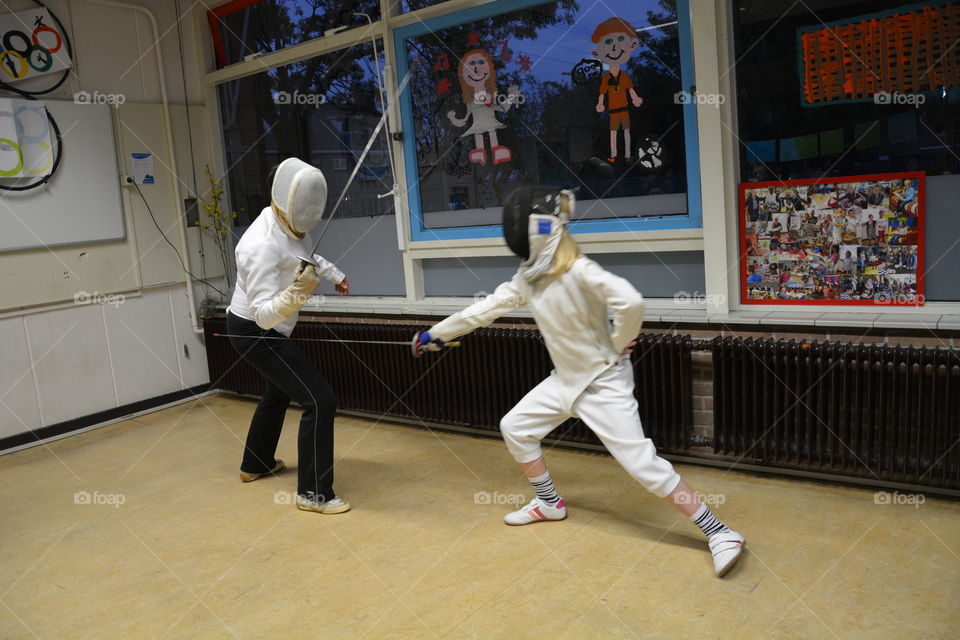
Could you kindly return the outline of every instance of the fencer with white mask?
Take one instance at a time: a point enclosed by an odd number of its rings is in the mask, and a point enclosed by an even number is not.
[[[237,282],[227,313],[227,326],[231,342],[242,358],[256,368],[264,377],[266,390],[255,411],[247,435],[240,476],[245,483],[280,471],[286,467],[275,455],[286,410],[293,399],[303,408],[298,437],[298,482],[296,503],[299,509],[327,514],[346,512],[351,506],[335,494],[333,488],[334,419],[336,408],[336,397],[330,385],[307,355],[289,339],[298,318],[299,310],[324,278],[334,284],[338,294],[349,294],[349,284],[343,273],[332,263],[312,253],[307,235],[323,218],[327,197],[327,183],[321,170],[297,158],[287,158],[275,169],[271,187],[271,202],[244,233],[236,246]],[[315,264],[303,264],[298,256],[311,255]]]
[[[643,321],[643,298],[628,281],[603,269],[594,261],[582,255],[566,225],[574,212],[575,196],[571,191],[523,186],[504,199],[503,230],[508,247],[523,260],[515,276],[490,295],[414,337],[414,355],[441,349],[445,342],[494,322],[498,317],[527,305],[533,314],[555,369],[500,420],[501,432],[510,453],[521,466],[537,495],[529,504],[504,516],[507,525],[521,525],[567,518],[567,506],[554,487],[539,442],[568,417],[579,417],[600,439],[617,461],[647,490],[670,501],[703,531],[713,556],[716,575],[723,576],[739,559],[746,540],[723,524],[681,478],[669,462],[658,456],[653,442],[644,435],[634,394],[634,374],[630,355]]]

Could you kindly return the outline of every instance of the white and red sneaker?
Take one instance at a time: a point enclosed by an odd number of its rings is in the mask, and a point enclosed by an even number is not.
[[[723,577],[737,562],[742,554],[745,543],[745,538],[735,531],[730,530],[723,533],[718,533],[710,537],[708,541],[708,545],[712,553],[715,567],[715,571],[718,577]]]
[[[553,520],[564,520],[567,516],[567,511],[563,499],[560,499],[553,507],[536,497],[524,507],[516,511],[509,513],[504,516],[504,521],[507,525],[518,526],[530,524],[535,522]]]
[[[511,150],[504,146],[500,145],[492,148],[493,164],[497,165],[505,162],[509,162],[512,158]]]
[[[487,158],[485,149],[475,149],[468,154],[468,159],[470,163],[478,163],[482,165],[486,165]]]

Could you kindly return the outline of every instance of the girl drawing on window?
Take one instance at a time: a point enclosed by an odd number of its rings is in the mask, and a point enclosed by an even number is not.
[[[466,113],[463,118],[457,118],[454,110],[450,110],[447,115],[452,124],[457,127],[463,127],[471,119],[471,126],[463,133],[462,137],[473,135],[475,149],[468,154],[469,162],[485,165],[487,160],[483,134],[488,134],[490,141],[490,148],[494,165],[510,161],[512,157],[511,151],[505,146],[499,144],[496,131],[507,126],[496,118],[496,112],[506,113],[516,100],[519,92],[517,86],[511,86],[506,96],[499,95],[496,90],[496,74],[492,58],[486,51],[475,49],[468,52],[461,57],[458,68],[458,75],[462,96],[466,106]]]

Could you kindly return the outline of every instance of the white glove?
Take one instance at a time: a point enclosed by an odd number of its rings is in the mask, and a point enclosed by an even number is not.
[[[294,282],[272,300],[272,305],[276,314],[287,319],[300,309],[320,283],[320,278],[313,264],[308,264],[304,267],[298,267],[294,274]]]

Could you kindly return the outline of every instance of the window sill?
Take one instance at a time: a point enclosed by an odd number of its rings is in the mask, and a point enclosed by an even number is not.
[[[952,303],[930,303],[925,307],[913,310],[895,307],[881,312],[854,312],[847,309],[830,308],[822,310],[801,312],[792,310],[735,310],[725,314],[711,314],[705,309],[686,304],[678,304],[669,299],[646,299],[645,322],[672,325],[701,325],[742,330],[748,327],[790,326],[808,328],[812,327],[893,330],[960,331],[960,305]],[[401,298],[315,297],[302,308],[306,314],[356,314],[382,316],[442,317],[460,310],[473,302],[473,298],[431,298],[420,301],[411,301]],[[527,308],[503,316],[507,318],[532,318]]]
[[[585,254],[662,252],[667,251],[703,251],[703,228],[694,229],[682,229],[574,234],[574,238]],[[498,236],[494,237],[450,240],[414,241],[409,243],[409,252],[414,259],[423,259],[473,256],[504,256],[513,255],[506,247],[502,237]]]

